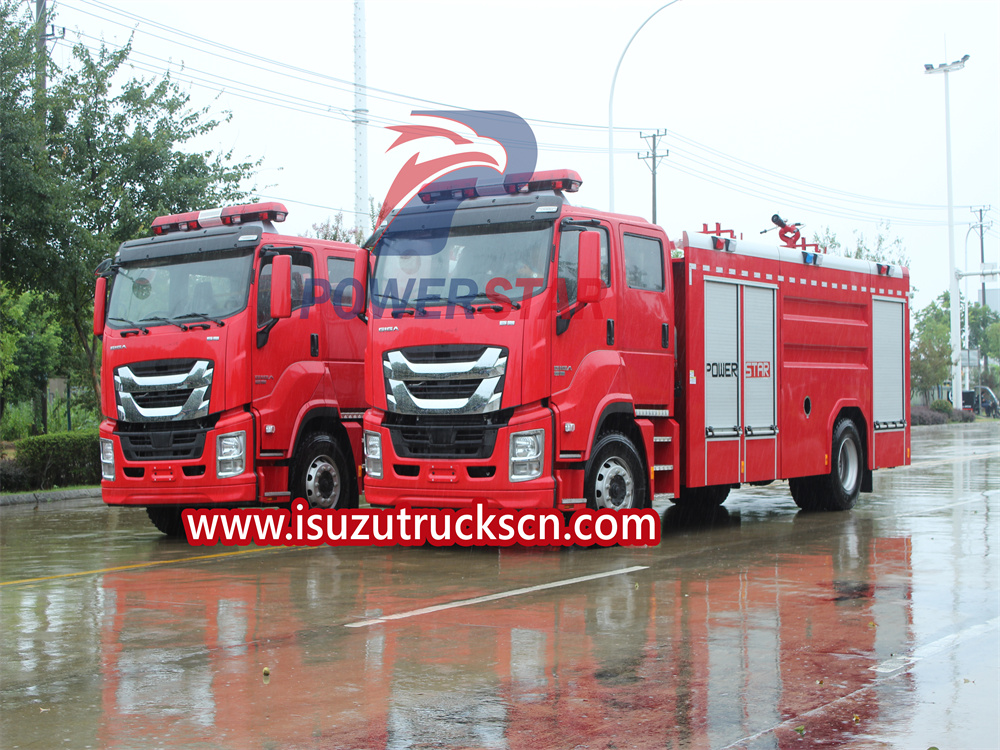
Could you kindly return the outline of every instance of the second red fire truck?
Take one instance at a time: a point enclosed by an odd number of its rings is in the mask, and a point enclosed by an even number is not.
[[[410,505],[460,508],[480,500],[509,508],[642,508],[661,498],[682,504],[719,504],[735,486],[788,479],[795,502],[804,509],[848,509],[871,487],[873,469],[909,464],[908,269],[826,255],[785,228],[782,247],[750,242],[717,228],[669,240],[662,229],[640,218],[580,208],[567,199],[582,183],[574,171],[554,171],[489,186],[441,182],[424,189],[421,207],[401,211],[373,241],[365,377],[365,497],[374,506]]]
[[[306,499],[311,507],[357,507],[360,479],[364,323],[351,312],[355,265],[365,257],[355,245],[283,235],[275,227],[288,213],[279,202],[238,206],[159,217],[152,222],[153,237],[123,243],[114,258],[99,266],[93,332],[103,338],[101,451],[103,500],[109,504],[145,507],[155,526],[169,535],[182,535],[181,512],[186,507],[232,507]]]

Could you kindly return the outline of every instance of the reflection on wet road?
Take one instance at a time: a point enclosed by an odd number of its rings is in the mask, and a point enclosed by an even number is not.
[[[914,430],[913,467],[876,473],[875,488],[850,514],[799,514],[783,483],[735,492],[724,507],[699,516],[663,507],[663,540],[658,548],[498,549],[429,548],[205,549],[166,540],[150,528],[143,512],[72,503],[42,510],[4,508],[0,521],[3,584],[0,588],[0,745],[5,748],[540,748],[780,748],[819,744],[870,748],[998,747],[1000,680],[998,514],[1000,510],[1000,422]]]

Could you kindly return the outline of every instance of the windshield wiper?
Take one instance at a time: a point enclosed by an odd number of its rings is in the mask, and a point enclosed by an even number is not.
[[[491,310],[497,312],[503,311],[504,305],[498,300],[491,298],[486,292],[480,292],[469,298],[470,303],[474,300],[481,298],[490,300],[490,304],[485,304],[475,308],[476,312],[480,312],[484,310]],[[518,310],[523,306],[518,302],[510,299],[500,294],[500,298],[506,302],[507,306],[514,310]]]
[[[427,314],[425,308],[426,304],[432,302],[446,304],[450,306],[458,306],[470,313],[474,313],[475,309],[467,302],[462,302],[460,298],[450,298],[445,299],[438,295],[434,296],[422,297],[414,300],[414,303],[423,314]],[[470,295],[463,295],[464,298]]]
[[[137,334],[141,332],[144,335],[149,333],[148,328],[142,326],[130,320],[118,317],[108,317],[108,321],[114,321],[124,323],[129,326],[131,326],[136,330],[129,330],[123,331],[120,335],[124,337]]]
[[[188,327],[185,325],[170,319],[162,317],[151,316],[149,317],[140,318],[140,322],[158,322],[173,325],[179,327],[183,331],[187,331]]]
[[[221,327],[225,325],[224,321],[216,317],[211,316],[207,314],[198,312],[190,312],[185,314],[174,316],[176,318],[187,318],[192,317],[199,318],[210,321]],[[192,328],[198,326],[195,324],[186,327]]]
[[[375,296],[379,297],[382,301],[381,306],[383,313],[388,306],[386,302],[391,301],[402,303],[405,306],[401,309],[394,306],[390,314],[394,318],[402,317],[404,315],[414,315],[416,314],[427,315],[425,310],[412,305],[407,301],[391,294],[383,294],[373,295],[373,305]]]

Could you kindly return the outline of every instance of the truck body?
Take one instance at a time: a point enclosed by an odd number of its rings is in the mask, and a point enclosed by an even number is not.
[[[510,508],[642,508],[661,498],[677,503],[722,503],[733,486],[789,479],[794,500],[805,509],[851,508],[860,491],[871,491],[872,470],[909,463],[908,271],[904,268],[825,255],[812,245],[776,246],[744,241],[728,231],[685,234],[672,243],[661,228],[639,218],[572,206],[566,196],[581,184],[577,173],[558,171],[489,189],[433,185],[421,194],[424,205],[398,213],[374,243],[365,374],[366,500],[374,506],[462,507],[478,500]]]
[[[99,266],[93,331],[103,339],[101,452],[103,500],[110,505],[144,506],[158,529],[172,535],[182,535],[180,512],[185,507],[232,507],[306,499],[315,507],[356,507],[359,494],[364,323],[338,305],[349,295],[360,248],[348,244],[282,235],[273,225],[288,213],[280,203],[265,203],[161,217],[153,221],[153,237],[123,243],[114,258]]]

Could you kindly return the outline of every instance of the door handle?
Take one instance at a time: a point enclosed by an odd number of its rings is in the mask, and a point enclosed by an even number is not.
[[[312,357],[319,357],[319,333],[312,333],[310,337],[310,353]]]
[[[608,346],[614,345],[615,337],[615,327],[613,319],[608,319],[607,323],[606,342]]]

